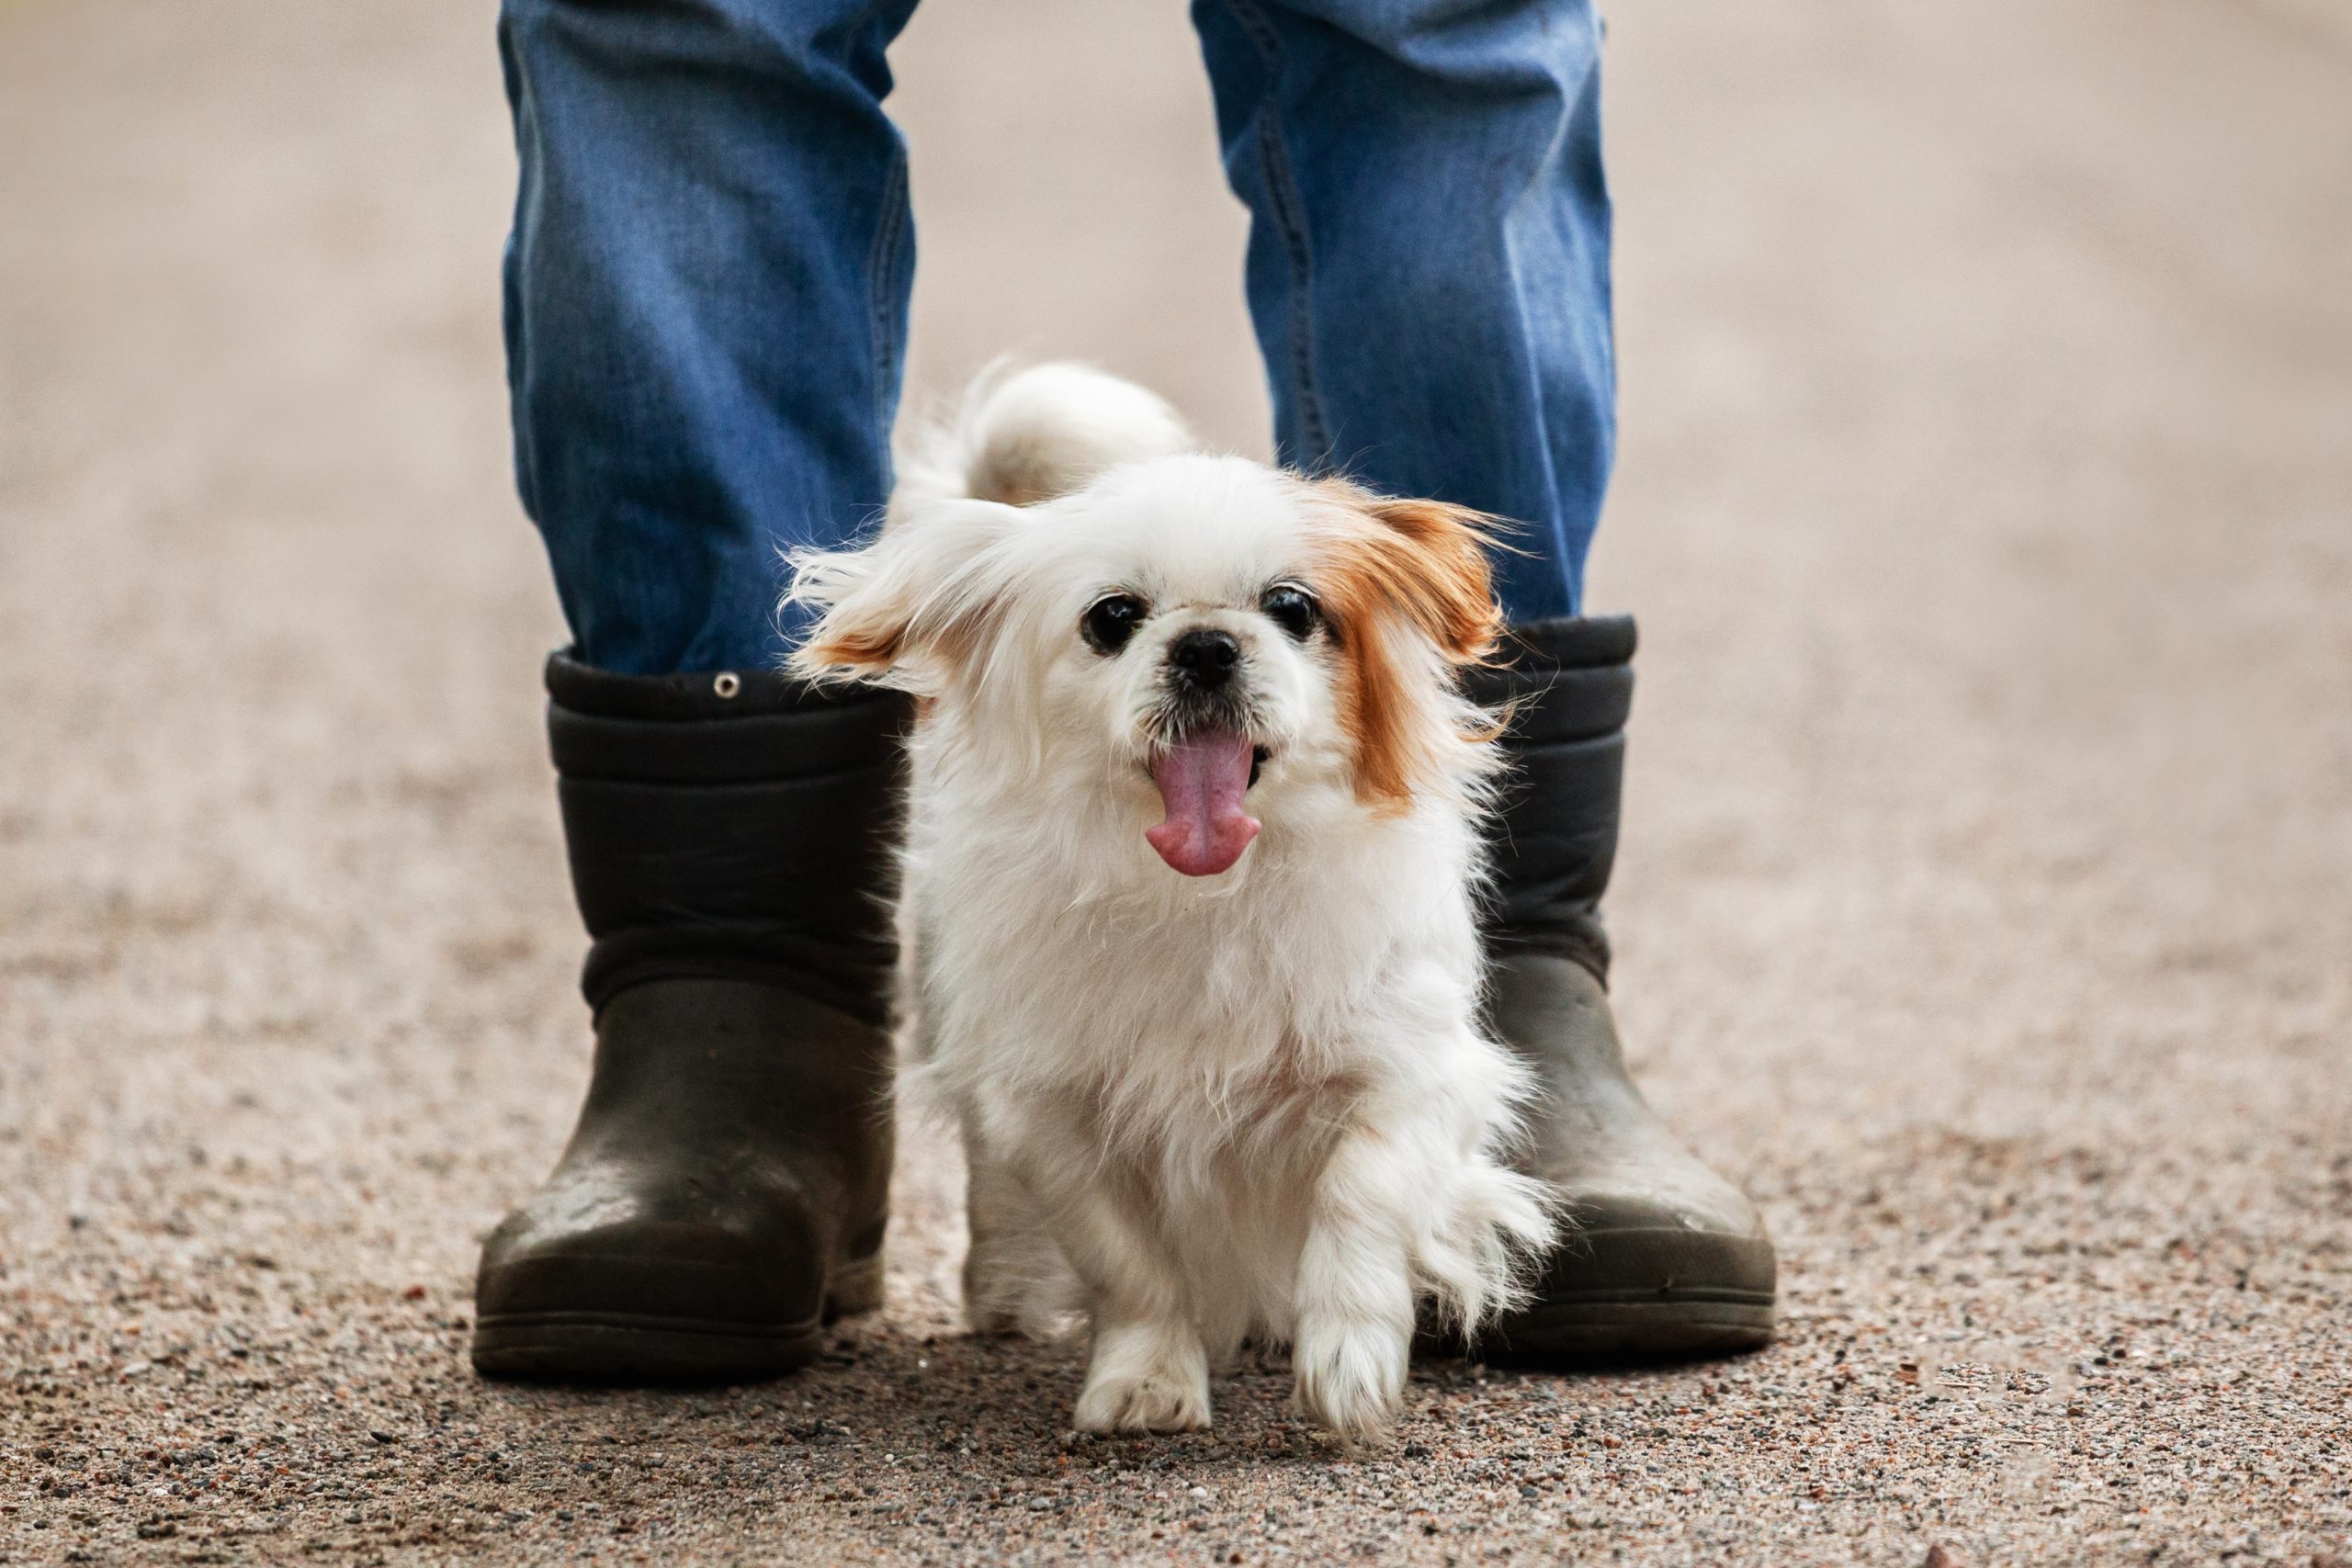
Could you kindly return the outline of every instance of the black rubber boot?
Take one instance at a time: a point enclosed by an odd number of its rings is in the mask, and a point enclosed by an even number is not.
[[[623,678],[556,655],[547,668],[551,739],[575,890],[593,941],[582,981],[597,1031],[594,1075],[576,1131],[550,1178],[490,1236],[478,1276],[472,1362],[485,1375],[602,1383],[735,1381],[778,1373],[808,1360],[829,1317],[877,1305],[891,1154],[889,1013],[896,953],[888,900],[903,782],[904,699],[864,693],[836,699],[765,671]]]
[[[1561,1361],[1663,1359],[1751,1350],[1770,1339],[1775,1321],[1776,1257],[1757,1209],[1737,1189],[1690,1153],[1647,1105],[1627,1074],[1605,988],[1610,949],[1597,911],[1610,877],[1617,834],[1635,627],[1629,617],[1551,620],[1513,627],[1505,667],[1477,673],[1472,694],[1511,710],[1504,741],[1515,765],[1495,828],[1492,851],[1498,896],[1487,934],[1492,1027],[1536,1070],[1543,1087],[1527,1165],[1564,1191],[1572,1227],[1544,1269],[1534,1302],[1491,1330],[1483,1349],[1499,1359]]]

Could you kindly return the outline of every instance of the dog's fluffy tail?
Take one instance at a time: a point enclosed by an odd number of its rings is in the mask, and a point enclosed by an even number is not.
[[[899,479],[889,507],[893,517],[937,501],[967,498],[1026,506],[1070,492],[1113,465],[1193,450],[1197,444],[1179,415],[1162,400],[1139,386],[1086,366],[1060,361],[1015,369],[1000,363],[982,372],[964,394],[952,417],[922,429],[899,459]]]

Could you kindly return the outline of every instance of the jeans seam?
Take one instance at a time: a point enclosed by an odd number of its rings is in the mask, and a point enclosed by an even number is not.
[[[1273,84],[1258,113],[1261,173],[1267,187],[1267,207],[1283,245],[1290,274],[1289,369],[1298,404],[1302,435],[1310,451],[1297,455],[1302,466],[1316,471],[1329,467],[1334,445],[1314,372],[1313,355],[1312,248],[1295,178],[1288,161],[1280,112],[1280,85],[1284,58],[1278,29],[1253,0],[1223,0],[1227,7],[1262,59]]]
[[[897,148],[881,196],[883,205],[869,259],[870,313],[874,353],[873,412],[880,439],[887,449],[892,434],[888,427],[888,391],[893,378],[891,362],[897,351],[897,336],[893,322],[899,236],[904,229],[908,169],[904,147]]]

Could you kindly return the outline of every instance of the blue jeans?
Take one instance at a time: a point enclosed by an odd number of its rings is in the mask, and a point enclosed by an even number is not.
[[[548,546],[579,659],[626,674],[763,666],[780,656],[778,547],[854,540],[885,502],[914,253],[903,143],[880,107],[891,83],[885,54],[915,0],[503,0],[499,34],[522,170],[503,297],[519,490]],[[1245,285],[1272,394],[1280,459],[1306,470],[1342,470],[1382,491],[1460,502],[1517,521],[1523,530],[1496,563],[1500,597],[1514,620],[1573,615],[1613,451],[1613,359],[1598,91],[1600,33],[1589,0],[1193,0],[1231,184],[1252,215]]]

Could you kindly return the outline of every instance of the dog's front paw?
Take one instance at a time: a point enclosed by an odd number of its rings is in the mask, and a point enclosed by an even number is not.
[[[1205,1354],[1195,1337],[1172,1325],[1130,1325],[1098,1330],[1092,1360],[1072,1422],[1082,1433],[1173,1432],[1206,1428],[1211,1421]]]
[[[1091,1378],[1077,1404],[1073,1424],[1079,1431],[1096,1434],[1121,1432],[1174,1432],[1204,1429],[1211,1424],[1205,1383],[1194,1386],[1162,1374],[1136,1377]]]
[[[1322,1426],[1350,1439],[1379,1440],[1391,1434],[1400,1407],[1409,1353],[1409,1331],[1373,1322],[1302,1322],[1293,1346],[1295,1400],[1299,1410]]]

